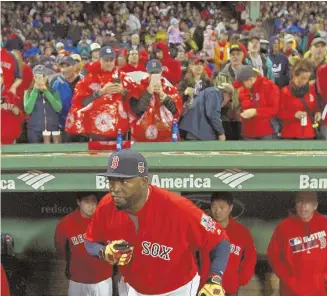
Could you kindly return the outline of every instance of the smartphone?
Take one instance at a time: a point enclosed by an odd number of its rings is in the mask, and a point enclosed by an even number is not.
[[[125,250],[130,248],[130,246],[127,242],[123,242],[125,243],[115,244],[114,247],[116,250]]]
[[[4,104],[5,102],[5,97],[1,97],[1,104]]]
[[[120,84],[121,80],[120,82],[120,78],[114,78],[114,83],[116,84]]]
[[[161,85],[161,74],[152,74],[151,77],[151,82],[152,86],[159,85]]]

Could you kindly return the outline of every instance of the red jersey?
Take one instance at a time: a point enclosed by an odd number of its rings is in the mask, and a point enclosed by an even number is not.
[[[279,106],[280,100],[280,91],[277,85],[269,79],[260,75],[259,74],[256,81],[253,86],[251,91],[243,86],[240,88],[239,95],[239,100],[243,111],[249,109],[253,108],[257,110],[257,114],[251,118],[247,119],[242,119],[242,132],[243,136],[250,137],[260,137],[273,134],[274,132],[272,126],[271,121],[277,114]]]
[[[119,268],[125,280],[129,284],[138,292],[144,294],[157,295],[172,291],[190,282],[195,276],[197,272],[197,266],[194,255],[196,250],[211,250],[227,236],[222,228],[201,210],[195,206],[192,202],[181,196],[163,189],[149,185],[149,192],[148,199],[143,208],[134,216],[130,215],[124,211],[118,211],[114,204],[111,194],[107,194],[100,202],[89,226],[86,233],[86,239],[92,242],[100,242],[124,239],[134,246],[133,258],[130,264]]]
[[[223,276],[223,287],[228,294],[236,294],[240,286],[245,286],[249,281],[253,275],[257,259],[256,250],[252,236],[246,227],[236,221],[231,217],[228,225],[225,229],[230,242],[230,254],[227,266]],[[209,272],[210,264],[208,254],[201,254],[201,285],[205,284]]]
[[[307,112],[305,107],[300,98],[295,97],[287,85],[281,91],[280,109],[279,110],[278,116],[283,122],[281,134],[281,138],[315,138],[315,133],[312,127],[312,122],[309,115],[307,117],[307,125],[302,127],[301,123],[301,119],[295,118],[295,113],[298,111]],[[308,93],[304,96],[304,99],[312,113],[320,111],[317,102],[316,92],[315,89],[315,85],[310,85],[310,89]]]
[[[323,113],[322,115],[326,117],[322,120],[321,124],[323,125],[327,125],[327,79],[327,63],[325,63],[318,68],[317,73],[317,88],[321,96],[322,112]]]
[[[56,228],[54,240],[57,251],[62,259],[68,259],[70,279],[77,283],[93,284],[98,283],[112,276],[112,266],[108,263],[93,257],[87,253],[84,244],[85,232],[92,218],[85,218],[81,216],[80,211],[77,209],[63,218],[58,224]]]
[[[0,54],[1,66],[3,73],[3,82],[6,88],[10,89],[10,88],[16,79],[15,74],[15,67],[18,66],[17,62],[14,56],[9,51],[2,47],[1,49],[0,47]]]
[[[7,278],[5,271],[2,265],[3,264],[0,264],[1,266],[1,296],[10,296],[9,284]]]
[[[327,249],[326,245],[327,233],[327,218],[316,212],[308,224],[295,215],[287,218],[278,225],[272,237],[267,250],[268,259],[274,271],[280,279],[280,294],[283,296],[321,296],[326,295],[326,290],[325,281],[327,281]]]

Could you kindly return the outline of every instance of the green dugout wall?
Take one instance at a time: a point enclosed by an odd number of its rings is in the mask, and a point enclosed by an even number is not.
[[[318,141],[291,141],[259,142],[196,142],[136,144],[132,147],[143,153],[147,158],[150,170],[149,183],[182,193],[191,198],[203,208],[208,207],[209,191],[232,191],[236,199],[235,214],[241,222],[248,226],[255,238],[258,252],[263,255],[275,225],[284,217],[292,206],[294,191],[318,191],[321,198],[321,210],[327,215],[327,143]],[[109,153],[105,151],[88,151],[87,144],[33,145],[23,145],[3,146],[1,159],[2,223],[2,231],[11,233],[15,239],[17,252],[23,254],[29,251],[42,251],[53,252],[53,234],[57,221],[75,208],[76,204],[74,193],[78,191],[103,192],[108,191],[108,181],[104,178],[95,175],[105,170]]]

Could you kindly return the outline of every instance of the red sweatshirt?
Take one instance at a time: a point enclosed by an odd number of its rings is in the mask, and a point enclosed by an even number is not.
[[[141,71],[146,72],[146,69],[144,65],[140,63],[139,63],[136,67],[128,63],[125,64],[125,65],[120,68],[120,71],[127,73],[132,72]]]
[[[307,125],[302,127],[301,123],[301,119],[295,118],[295,112],[300,111],[307,112],[301,100],[293,95],[290,90],[289,86],[285,86],[281,91],[281,96],[280,107],[279,111],[278,116],[283,122],[281,134],[281,138],[290,138],[309,139],[315,137],[315,133],[312,127],[312,122],[309,115],[307,117]],[[317,103],[316,91],[315,90],[315,85],[311,85],[308,93],[304,97],[304,99],[312,113],[318,112],[319,110]]]
[[[257,114],[251,118],[247,119],[242,119],[242,130],[243,136],[250,137],[260,137],[273,134],[274,132],[271,124],[271,120],[276,116],[278,111],[280,99],[280,91],[277,85],[269,79],[260,75],[259,74],[256,81],[253,86],[251,91],[243,86],[240,88],[239,95],[239,100],[243,111],[249,109],[253,108],[257,110]]]
[[[272,237],[267,251],[268,259],[274,271],[280,279],[280,296],[322,296],[326,295],[326,288],[325,281],[327,281],[327,246],[326,248],[327,221],[326,217],[316,212],[308,224],[295,215],[287,218],[278,225]]]
[[[163,59],[161,60],[160,61],[164,69],[162,73],[162,77],[163,76],[171,83],[175,86],[179,83],[181,78],[182,72],[182,67],[180,61],[173,59],[170,57],[167,45],[163,42],[158,42],[154,44],[154,48],[157,48],[163,51]]]
[[[252,236],[246,227],[236,221],[231,217],[228,225],[225,229],[230,241],[231,247],[229,259],[223,278],[223,287],[228,295],[236,293],[241,286],[245,286],[249,281],[253,275],[257,259],[256,250]],[[201,286],[204,284],[207,278],[210,266],[209,255],[201,253],[201,260],[202,265],[201,270]]]
[[[58,224],[56,228],[54,241],[56,249],[61,258],[64,259],[69,258],[69,271],[71,280],[79,283],[92,284],[98,283],[112,276],[112,267],[109,263],[93,257],[88,254],[84,245],[85,232],[91,220],[90,218],[85,218],[81,216],[79,209],[76,210],[62,219]],[[69,252],[67,252],[67,243],[69,248]]]

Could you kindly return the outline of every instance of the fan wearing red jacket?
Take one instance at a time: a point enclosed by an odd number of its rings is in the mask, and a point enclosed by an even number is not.
[[[164,77],[171,83],[175,86],[180,82],[182,74],[182,66],[180,62],[180,61],[173,59],[170,57],[167,45],[163,42],[158,42],[153,44],[153,46],[156,57],[161,63],[163,67],[163,71],[162,76]]]
[[[293,66],[292,71],[292,79],[289,86],[284,87],[281,91],[281,101],[278,116],[283,122],[281,133],[281,138],[294,139],[313,139],[315,136],[315,131],[313,127],[321,120],[321,113],[317,101],[317,96],[314,84],[309,85],[309,81],[313,71],[314,70],[313,65],[308,59],[298,60]]]
[[[1,47],[0,50],[0,56],[1,66],[4,77],[4,82],[3,82],[6,88],[7,89],[14,94],[16,94],[17,89],[20,84],[21,84],[22,80],[22,74],[17,61],[13,54],[7,50],[3,47]]]
[[[139,99],[132,97],[130,100],[130,117],[132,121],[132,137],[135,142],[166,142],[171,141],[172,133],[172,127],[174,119],[178,120],[181,114],[182,108],[182,99],[177,89],[170,84],[169,84],[167,80],[161,76],[162,72],[162,64],[157,60],[150,60],[147,65],[147,71],[149,75],[146,74],[144,78],[140,81],[142,88],[140,91],[141,95]]]
[[[242,65],[237,72],[236,79],[234,83],[234,87],[240,87],[239,94],[239,99],[242,110],[241,114],[242,122],[242,133],[245,140],[269,140],[277,138],[271,122],[277,115],[280,101],[280,91],[277,85],[269,79],[261,75],[255,67],[248,65]]]
[[[140,55],[138,50],[136,49],[131,49],[128,54],[128,63],[127,63],[119,69],[123,72],[128,73],[137,71],[141,71],[145,72],[146,70],[145,66],[141,63],[140,62]]]
[[[234,296],[238,295],[238,291],[241,286],[245,286],[249,282],[253,275],[257,259],[256,250],[252,236],[246,227],[234,220],[231,214],[233,207],[233,198],[231,194],[227,192],[214,192],[211,196],[211,210],[212,216],[222,227],[225,230],[230,242],[230,254],[227,266],[223,278],[223,287],[229,296]],[[201,273],[202,282],[206,279],[209,269],[209,262],[207,254],[201,254]]]
[[[280,280],[280,296],[326,296],[327,274],[327,218],[317,212],[318,201],[316,192],[298,192],[296,196],[296,215],[291,215],[280,223],[275,230],[268,247],[267,253],[269,262]]]
[[[16,139],[20,136],[22,129],[22,124],[24,119],[24,115],[20,107],[21,105],[19,97],[8,90],[3,83],[3,77],[2,70],[0,67],[0,76],[1,98],[1,144],[14,144]]]
[[[136,89],[136,84],[124,73],[119,70],[115,65],[115,55],[114,51],[111,47],[107,46],[100,49],[100,61],[90,64],[88,68],[88,74],[81,80],[76,85],[71,109],[67,117],[65,129],[69,134],[86,134],[90,136],[92,140],[115,140],[119,129],[123,135],[130,129],[129,118],[126,110],[127,96],[133,94],[133,90]]]
[[[54,240],[56,249],[61,260],[66,260],[66,276],[69,280],[69,285],[68,296],[90,296],[94,295],[103,296],[107,296],[112,295],[112,266],[89,255],[84,246],[85,233],[87,228],[96,209],[97,203],[97,198],[95,194],[82,192],[77,195],[77,200],[78,208],[73,212],[67,215],[57,224]]]
[[[320,130],[321,139],[326,140],[327,140],[327,63],[325,63],[318,68],[317,73],[316,81],[317,83],[317,89],[320,95],[320,103],[322,106],[322,121],[321,125]]]

